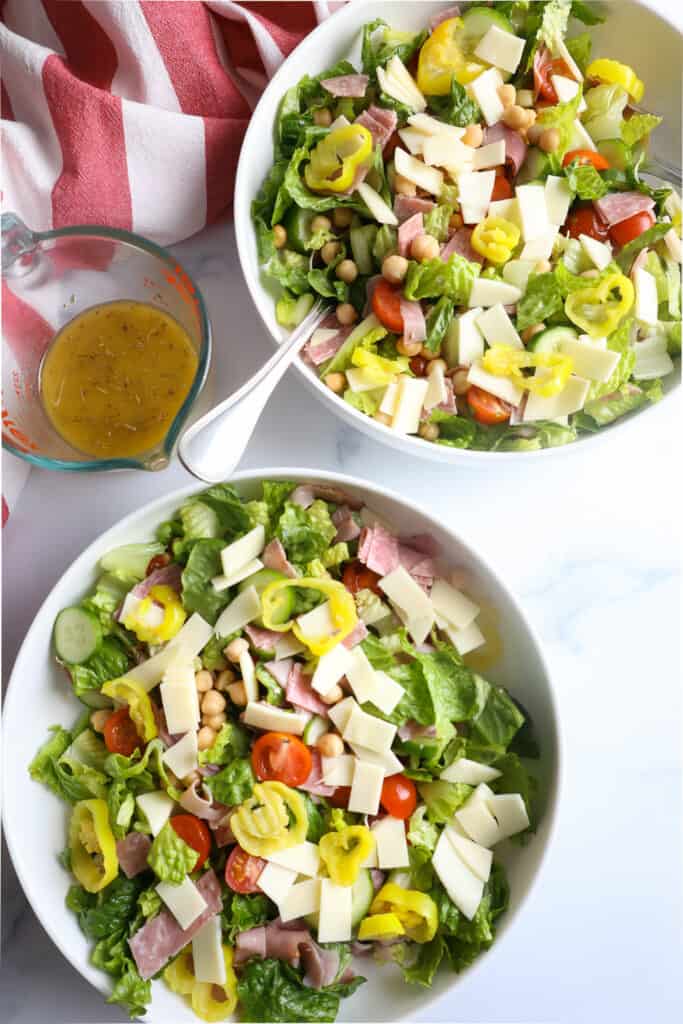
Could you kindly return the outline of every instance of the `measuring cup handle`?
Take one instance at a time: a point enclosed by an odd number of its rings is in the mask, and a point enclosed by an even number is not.
[[[1,221],[2,239],[2,269],[5,273],[19,257],[33,251],[40,241],[40,236],[32,232],[16,214],[10,212],[2,215]]]

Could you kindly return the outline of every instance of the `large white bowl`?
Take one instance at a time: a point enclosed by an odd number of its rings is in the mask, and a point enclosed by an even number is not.
[[[82,707],[73,697],[67,679],[51,657],[51,633],[56,614],[63,607],[78,601],[95,584],[97,560],[108,550],[122,544],[150,539],[159,523],[168,519],[185,497],[197,488],[183,489],[134,512],[91,544],[66,572],[44,602],[19,652],[9,685],[4,712],[4,823],[10,853],[22,886],[44,929],[75,968],[106,996],[108,977],[88,963],[91,944],[82,934],[74,916],[63,903],[71,879],[56,860],[66,841],[67,808],[51,792],[28,777],[28,765],[52,724],[72,725]],[[261,479],[314,480],[335,483],[351,491],[405,533],[431,532],[442,547],[444,560],[468,570],[476,584],[477,599],[496,610],[502,645],[501,654],[486,675],[509,688],[532,717],[543,752],[535,773],[539,779],[543,811],[539,829],[527,847],[511,847],[504,856],[511,885],[511,907],[502,919],[493,949],[478,960],[475,966],[459,977],[444,968],[430,990],[404,985],[394,964],[379,968],[368,964],[368,981],[353,998],[342,1001],[340,1021],[409,1020],[451,989],[464,984],[477,965],[495,971],[495,959],[535,881],[550,840],[559,786],[559,746],[557,714],[549,674],[533,630],[505,584],[471,547],[453,531],[394,494],[349,477],[297,469],[268,469],[237,474],[233,481],[242,495],[253,496]],[[187,1006],[162,983],[154,983],[152,1007],[144,1019],[164,1024],[170,1021],[197,1021]]]
[[[394,27],[416,30],[425,26],[432,12],[450,5],[442,2],[397,2],[393,0],[354,0],[323,23],[294,50],[267,86],[254,112],[242,146],[236,179],[234,207],[238,252],[245,280],[260,316],[277,344],[288,334],[275,320],[275,298],[278,289],[261,274],[250,212],[251,203],[273,161],[273,129],[279,104],[286,90],[306,74],[316,74],[345,57],[360,67],[360,33],[364,24],[380,16]],[[681,41],[679,29],[656,11],[657,4],[621,0],[609,4],[607,23],[589,30],[594,36],[593,53],[621,60],[634,66],[646,84],[645,105],[666,119],[655,135],[654,153],[676,164],[680,164],[681,138]],[[633,425],[646,413],[650,418],[670,404],[669,400],[648,406],[592,435],[582,435],[573,445],[528,452],[482,452],[454,449],[397,433],[360,412],[330,391],[311,369],[298,359],[296,365],[308,387],[337,415],[366,434],[394,448],[419,457],[447,463],[488,464],[491,460],[532,459],[575,450],[576,445],[593,444]],[[664,381],[667,398],[680,382],[680,367]],[[577,31],[586,30],[577,23]]]

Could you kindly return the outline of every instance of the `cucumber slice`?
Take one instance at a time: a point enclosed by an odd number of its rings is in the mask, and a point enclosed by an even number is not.
[[[352,887],[351,896],[352,903],[351,912],[351,920],[352,928],[356,929],[360,922],[368,913],[374,897],[374,889],[369,869],[361,869],[357,879]],[[318,927],[319,913],[315,913],[304,916],[309,926],[317,932]]]
[[[351,228],[349,235],[352,253],[360,274],[367,275],[373,274],[374,270],[372,251],[378,229],[376,225],[370,224],[359,227]]]
[[[293,613],[295,605],[295,594],[291,588],[284,588],[278,594],[273,606],[272,622],[276,625],[288,622]],[[242,581],[238,586],[239,593],[251,586],[255,587],[259,597],[267,586],[273,582],[287,578],[284,574],[274,570],[263,569]],[[262,625],[261,619],[254,619],[257,624]]]
[[[77,698],[87,707],[96,710],[113,707],[113,701],[101,693],[94,689],[89,691],[85,691]]]
[[[598,152],[608,160],[611,168],[618,170],[625,170],[631,160],[631,155],[628,147],[624,142],[619,139],[603,139],[597,143]]]
[[[545,176],[549,169],[549,157],[536,147],[530,147],[526,157],[520,169],[516,179],[516,185],[526,184],[541,178]]]
[[[328,732],[329,726],[327,720],[315,714],[305,726],[303,734],[303,742],[308,745],[314,745],[321,736]]]
[[[311,224],[313,219],[316,215],[314,211],[293,206],[286,214],[282,221],[287,233],[287,247],[301,254],[307,254],[306,244],[312,236]]]
[[[79,607],[70,607],[61,611],[57,617],[54,628],[54,639],[57,656],[62,661],[73,664],[81,664],[93,655],[101,645],[103,637],[101,625],[95,616]]]
[[[536,352],[557,352],[562,341],[573,340],[577,340],[578,336],[578,332],[572,328],[562,326],[547,329],[535,335],[527,345],[527,349]]]
[[[502,31],[514,34],[514,29],[508,18],[491,7],[482,7],[478,6],[470,9],[463,15],[463,24],[457,35],[457,41],[465,53],[469,55],[473,53],[480,41],[492,26],[496,26]]]

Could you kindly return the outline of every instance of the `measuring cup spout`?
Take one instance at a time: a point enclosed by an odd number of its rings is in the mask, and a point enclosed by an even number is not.
[[[31,231],[16,214],[10,212],[2,215],[1,223],[2,237],[2,271],[6,273],[19,258],[34,251],[40,240],[40,236]]]

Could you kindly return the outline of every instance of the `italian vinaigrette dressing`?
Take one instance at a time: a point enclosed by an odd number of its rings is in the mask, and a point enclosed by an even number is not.
[[[100,458],[131,457],[152,450],[163,440],[190,389],[197,371],[198,357],[189,335],[176,319],[156,307],[142,302],[127,300],[101,304],[85,310],[64,326],[54,339],[43,360],[40,375],[40,388],[43,405],[52,425],[65,441],[83,453]]]

